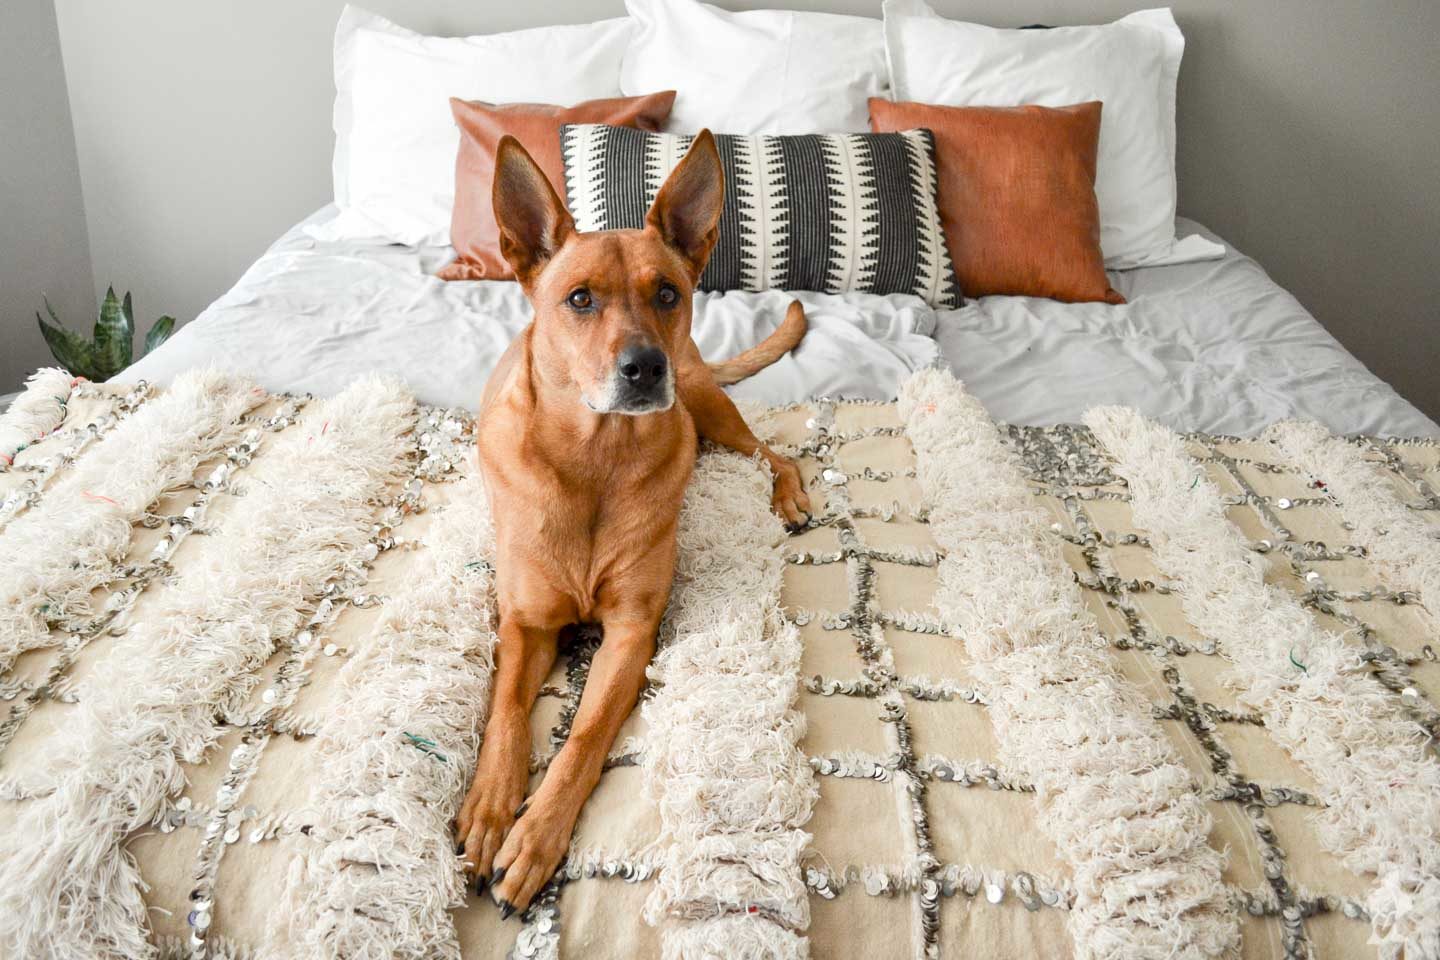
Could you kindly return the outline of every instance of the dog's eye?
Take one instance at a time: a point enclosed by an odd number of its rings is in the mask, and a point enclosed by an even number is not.
[[[678,301],[679,295],[675,287],[669,284],[662,284],[658,290],[657,297],[659,303],[664,306],[672,306]]]
[[[570,306],[578,310],[589,310],[593,305],[593,299],[589,291],[584,288],[579,288],[571,293],[567,299]]]

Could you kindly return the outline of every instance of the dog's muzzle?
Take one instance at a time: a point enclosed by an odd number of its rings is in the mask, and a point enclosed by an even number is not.
[[[622,350],[606,383],[603,397],[585,397],[585,403],[594,411],[637,415],[668,410],[674,402],[674,382],[673,371],[664,351],[655,346],[632,346]]]

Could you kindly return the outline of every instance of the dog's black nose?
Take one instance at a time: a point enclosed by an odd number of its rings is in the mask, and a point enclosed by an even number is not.
[[[636,346],[624,348],[617,359],[618,371],[623,379],[636,388],[647,389],[656,385],[665,377],[668,367],[668,361],[665,353],[656,346]]]

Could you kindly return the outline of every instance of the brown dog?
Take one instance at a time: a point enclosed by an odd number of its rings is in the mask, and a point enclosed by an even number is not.
[[[544,175],[516,140],[505,137],[498,148],[493,200],[503,251],[534,306],[534,321],[505,352],[485,390],[478,430],[479,455],[496,529],[499,627],[492,703],[474,780],[455,824],[466,867],[477,875],[477,892],[488,884],[505,917],[524,908],[555,872],[618,731],[637,701],[672,583],[679,511],[701,438],[765,459],[774,473],[773,508],[792,525],[806,522],[809,504],[796,465],[758,442],[720,386],[751,375],[797,344],[806,329],[802,309],[793,303],[777,333],[732,361],[707,367],[690,337],[692,292],[716,241],[723,197],[722,169],[712,136],[704,130],[660,190],[643,229],[580,233]],[[535,793],[526,800],[530,751],[529,713],[555,660],[560,629],[580,622],[604,629],[570,733]]]

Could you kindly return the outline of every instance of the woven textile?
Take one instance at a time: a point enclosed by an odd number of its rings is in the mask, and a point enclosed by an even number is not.
[[[942,232],[937,198],[933,134],[926,129],[898,133],[773,136],[717,135],[716,143],[725,177],[725,196],[717,243],[700,281],[700,289],[762,291],[770,289],[916,294],[938,308],[960,307],[961,294]],[[561,135],[569,207],[581,231],[640,227],[664,180],[689,150],[694,136],[663,134],[596,124],[562,126]]]
[[[198,372],[164,391],[73,385],[60,422],[22,449],[0,481],[0,654],[0,956],[171,957],[856,957],[1431,957],[1440,952],[1440,760],[1434,586],[1440,566],[1440,448],[1434,442],[1333,437],[1313,425],[1282,424],[1258,438],[1178,435],[1123,409],[1093,410],[1080,427],[997,426],[949,375],[929,370],[910,380],[897,404],[827,402],[747,413],[756,430],[799,459],[817,515],[809,528],[787,538],[770,512],[763,468],[724,451],[703,452],[682,516],[676,583],[643,700],[621,731],[562,870],[526,914],[509,922],[462,885],[449,824],[473,771],[493,663],[493,553],[467,413],[416,407],[399,383],[370,379],[332,400],[267,395],[239,378]],[[565,739],[599,638],[583,634],[564,651],[532,714],[534,784]],[[75,539],[77,515],[105,535]]]

